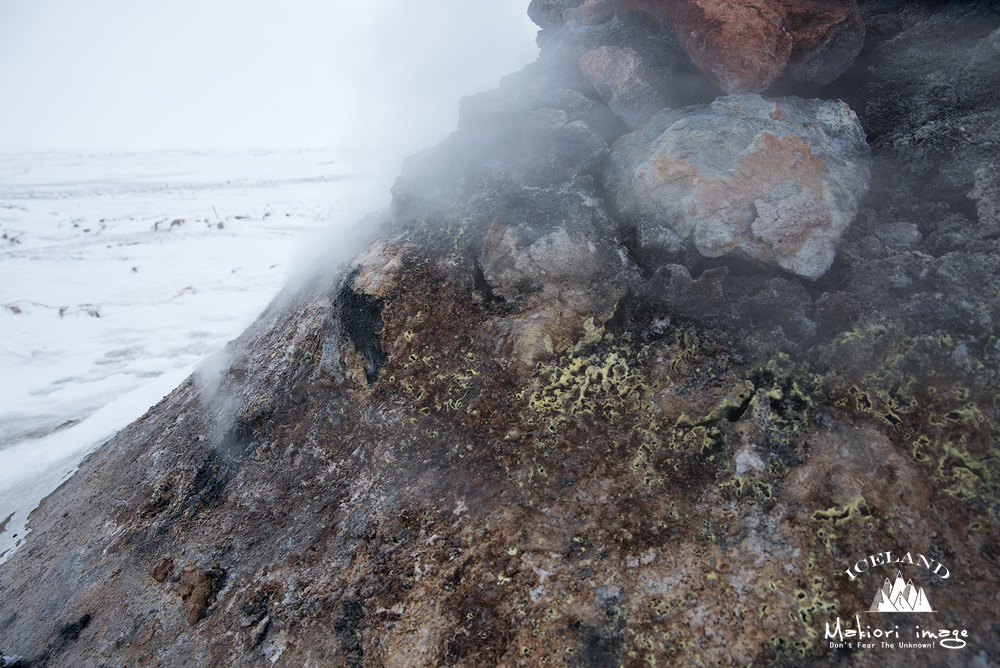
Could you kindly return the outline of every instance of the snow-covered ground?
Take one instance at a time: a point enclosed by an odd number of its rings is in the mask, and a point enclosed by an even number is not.
[[[0,564],[25,537],[27,513],[74,471],[81,459],[177,386],[200,362],[242,332],[286,282],[296,266],[309,262],[308,246],[318,250],[332,239],[331,228],[350,225],[371,203],[371,189],[385,154],[372,148],[287,151],[244,151],[111,153],[29,152],[0,154]]]

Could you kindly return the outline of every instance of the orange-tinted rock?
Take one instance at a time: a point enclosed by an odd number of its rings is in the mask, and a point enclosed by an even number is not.
[[[692,248],[705,257],[736,256],[776,266],[815,281],[832,265],[841,236],[854,219],[869,179],[868,146],[855,114],[844,103],[788,98],[766,100],[754,93],[720,98],[708,107],[661,112],[639,130],[616,142],[603,178],[613,211],[621,218],[636,223],[639,246],[654,254],[679,255]]]
[[[615,0],[615,14],[623,21],[663,31],[672,31],[696,66],[715,84],[728,93],[761,92],[784,74],[790,82],[823,85],[833,80],[846,70],[860,51],[864,36],[864,25],[855,0],[741,0],[735,3],[715,0]]]

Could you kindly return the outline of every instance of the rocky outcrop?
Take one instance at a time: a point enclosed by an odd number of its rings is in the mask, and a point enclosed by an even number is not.
[[[556,30],[564,24],[563,16],[566,11],[573,7],[577,7],[583,4],[583,0],[531,0],[528,6],[527,11],[529,18],[544,30]]]
[[[773,0],[742,0],[736,3],[717,0],[615,0],[615,13],[623,21],[674,34],[692,61],[705,76],[727,93],[762,92],[780,78],[790,83],[820,86],[830,83],[846,71],[860,52],[864,42],[865,28],[856,0],[797,0],[792,2]]]
[[[869,182],[869,149],[856,115],[843,103],[783,98],[771,100],[748,94],[721,98],[707,107],[661,112],[652,122],[617,142],[603,177],[612,209],[620,219],[636,225],[638,249],[647,257],[681,257],[692,248],[705,257],[732,255],[776,266],[813,280],[823,275],[833,262],[840,238],[854,219]]]
[[[873,147],[890,153],[892,162],[886,165],[886,189],[900,199],[899,189],[915,189],[902,199],[941,199],[946,192],[962,192],[968,196],[967,205],[951,207],[947,223],[939,213],[913,211],[908,216],[897,210],[896,214],[921,227],[934,254],[967,248],[970,240],[996,239],[1000,234],[996,213],[996,131],[1000,116],[994,104],[1000,85],[1000,34],[993,21],[985,21],[962,5],[954,5],[879,43],[873,50],[871,74],[854,96],[854,106],[863,120]],[[927,43],[951,43],[950,51],[927,50]]]
[[[849,73],[822,90],[825,101],[739,96],[708,105],[674,38],[601,17],[597,1],[547,28],[540,59],[492,91],[463,100],[457,132],[405,162],[389,210],[365,220],[359,252],[321,262],[309,278],[287,290],[226,351],[94,454],[32,514],[26,545],[0,568],[0,653],[32,666],[137,665],[638,667],[651,665],[927,667],[998,663],[1000,519],[1000,241],[995,230],[997,89],[994,63],[1000,15],[992,4],[862,1],[868,43]],[[826,273],[815,279],[754,259],[702,256],[692,235],[680,251],[651,250],[645,220],[620,198],[633,185],[619,168],[626,145],[638,155],[679,122],[733,144],[734,98],[756,112],[735,156],[722,141],[688,141],[688,153],[659,161],[672,169],[683,162],[694,193],[704,178],[721,182],[709,195],[726,202],[751,235],[796,209],[781,199],[839,174],[864,151],[838,156],[833,146],[861,136],[842,100],[855,111],[871,147],[871,186]],[[693,109],[662,110],[631,134],[579,68],[582,55],[602,48],[631,49]],[[962,631],[962,649],[832,646],[827,630],[855,623],[863,625]],[[874,591],[893,571],[875,558],[889,552],[927,596],[934,615],[867,616]],[[833,189],[821,198],[831,221],[841,202]]]
[[[654,33],[644,28],[626,24],[615,18],[598,24],[586,24],[582,16],[570,13],[563,27],[555,31],[541,31],[548,34],[541,42],[542,55],[538,61],[501,83],[501,89],[510,86],[536,94],[544,94],[554,89],[573,89],[592,99],[606,104],[608,99],[598,92],[581,68],[581,60],[586,53],[604,48],[619,53],[625,52],[634,60],[645,77],[645,83],[654,88],[656,95],[663,98],[667,106],[675,107],[711,101],[717,93],[717,89],[692,66],[672,35]],[[626,83],[615,76],[613,66],[608,73],[601,75],[602,68],[595,68],[591,75],[600,80],[607,79]]]
[[[610,110],[608,106],[588,98],[578,91],[570,89],[557,89],[538,96],[533,102],[533,106],[537,109],[553,109],[563,111],[566,115],[567,122],[581,121],[585,123],[590,130],[600,135],[608,147],[622,135],[628,132],[629,128]]]
[[[638,128],[658,111],[668,106],[668,98],[656,78],[636,51],[631,49],[604,46],[587,52],[580,59],[581,70],[612,112],[631,129]]]

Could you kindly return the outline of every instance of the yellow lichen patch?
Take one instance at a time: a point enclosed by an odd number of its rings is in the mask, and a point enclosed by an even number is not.
[[[400,280],[408,285],[410,291],[396,295],[383,312],[383,348],[387,354],[384,372],[380,374],[375,389],[382,393],[399,393],[423,415],[463,412],[475,396],[483,377],[483,362],[480,349],[465,323],[466,319],[475,315],[474,307],[464,298],[466,289],[458,280],[458,269],[439,266],[410,257],[403,257]]]
[[[848,411],[870,415],[887,426],[917,464],[932,465],[938,489],[958,499],[989,511],[995,517],[1000,517],[1000,458],[994,452],[993,445],[1000,434],[1000,407],[995,399],[1000,393],[1000,371],[995,364],[983,363],[993,354],[973,337],[945,331],[916,335],[906,323],[887,322],[859,323],[855,329],[832,342],[826,355],[831,364],[824,388],[830,401]]]
[[[803,589],[796,589],[793,596],[797,602],[797,609],[790,612],[790,618],[795,622],[800,622],[805,634],[798,642],[797,651],[806,651],[811,648],[814,642],[818,637],[817,620],[834,612],[837,608],[836,601],[827,599],[825,593],[826,582],[824,578],[816,576],[813,580],[808,591]]]
[[[637,368],[641,365],[637,355],[630,355],[628,348],[620,348],[588,355],[569,354],[553,365],[540,365],[536,370],[535,377],[538,388],[528,397],[528,406],[539,422],[548,422],[550,429],[555,429],[569,417],[590,413],[610,419],[622,413],[626,406],[634,406],[641,411],[649,411],[644,400],[652,389],[646,384],[644,374]]]
[[[754,505],[758,503],[770,501],[774,498],[774,486],[769,483],[751,476],[739,475],[734,473],[730,479],[725,481],[718,486],[720,490],[730,489],[735,493],[736,497],[741,499],[748,505]]]
[[[818,510],[813,513],[813,518],[818,521],[823,520],[830,520],[836,525],[854,519],[871,518],[871,513],[863,496],[859,495],[850,502],[840,507],[834,507],[823,510]]]
[[[950,482],[949,486],[945,488],[945,492],[961,499],[975,499],[983,487],[991,486],[995,487],[996,474],[999,467],[996,455],[980,459],[971,455],[968,451],[961,449],[951,442],[943,444],[944,454],[940,457],[937,469],[938,474]]]

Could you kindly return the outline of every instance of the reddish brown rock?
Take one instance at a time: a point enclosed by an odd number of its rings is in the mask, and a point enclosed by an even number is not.
[[[803,83],[819,86],[831,83],[851,66],[863,47],[866,28],[860,11],[855,0],[837,0],[830,2],[811,0],[801,2],[787,1],[781,3],[785,10],[784,27],[792,35],[793,49],[782,79],[791,83]]]
[[[184,603],[185,617],[189,625],[194,626],[198,622],[208,605],[208,599],[211,593],[211,580],[206,573],[198,569],[193,562],[189,562],[180,571],[180,586],[178,591]]]
[[[674,33],[694,64],[715,84],[728,93],[761,92],[784,74],[790,82],[823,85],[833,80],[850,66],[863,44],[864,25],[855,0],[741,0],[735,3],[714,0],[615,0],[615,14],[623,21]]]
[[[168,555],[164,555],[159,563],[153,571],[153,579],[160,583],[164,582],[169,575],[173,571],[174,561]]]

